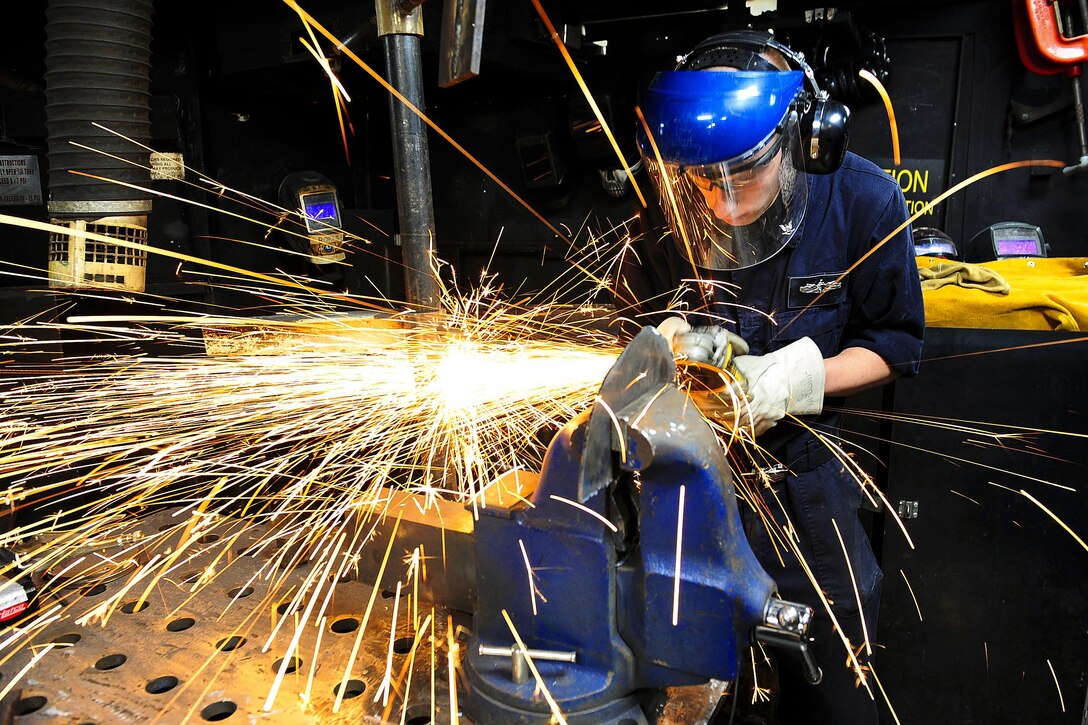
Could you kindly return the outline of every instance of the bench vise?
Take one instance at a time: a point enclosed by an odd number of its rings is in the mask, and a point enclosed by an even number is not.
[[[473,723],[543,723],[552,720],[552,708],[542,695],[542,683],[569,723],[647,723],[636,696],[639,690],[705,683],[709,679],[734,680],[752,638],[793,647],[805,660],[813,681],[820,675],[806,647],[811,608],[776,599],[774,583],[758,563],[744,535],[728,461],[714,432],[676,382],[676,366],[667,340],[648,326],[634,338],[606,377],[593,408],[569,422],[550,444],[531,504],[523,500],[481,508],[475,527],[476,604],[472,634],[464,662],[468,689],[462,704]],[[523,641],[528,656],[517,646],[504,612]],[[529,659],[541,678],[529,675]]]

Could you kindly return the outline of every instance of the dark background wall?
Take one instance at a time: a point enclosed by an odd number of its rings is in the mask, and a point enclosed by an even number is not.
[[[286,5],[248,0],[224,4],[163,2],[157,3],[152,80],[154,147],[184,153],[188,163],[227,186],[272,201],[285,174],[309,168],[338,183],[351,229],[372,242],[352,257],[352,267],[329,273],[277,252],[228,240],[262,241],[272,220],[258,214],[252,224],[170,200],[156,200],[150,243],[252,269],[325,276],[329,284],[399,296],[401,283],[393,237],[395,205],[386,92],[346,57],[333,60],[351,97],[350,165],[346,162],[328,82],[299,41],[302,26]],[[886,38],[891,67],[889,86],[898,121],[903,161],[897,172],[911,202],[919,203],[976,172],[1012,160],[1052,158],[1072,162],[1079,154],[1068,79],[1027,73],[1016,56],[1009,5],[1003,2],[921,3],[857,3],[840,6],[833,22],[805,23],[805,5],[781,2],[779,12],[748,19],[742,10],[700,10],[696,2],[665,14],[656,3],[552,2],[546,6],[611,121],[630,161],[634,161],[634,103],[652,75],[706,34],[748,23],[771,27],[811,53],[821,38],[836,37],[847,24]],[[441,4],[426,3],[424,57],[427,110],[439,125],[567,235],[611,229],[638,211],[634,197],[611,200],[597,183],[596,168],[615,165],[606,146],[571,129],[588,117],[580,93],[529,3],[490,3],[487,11],[481,76],[449,88],[436,87]],[[554,234],[434,133],[430,137],[439,253],[466,279],[488,262],[512,284],[539,286],[567,267]],[[996,221],[1017,220],[1040,225],[1055,255],[1085,255],[1083,195],[1088,178],[1049,170],[1016,170],[973,185],[919,222],[941,228],[960,243]],[[21,3],[7,10],[13,33],[0,54],[0,154],[35,153],[44,169],[43,3]],[[381,73],[385,68],[366,3],[321,0],[309,4],[309,9]],[[891,143],[885,111],[872,94],[850,101],[855,115],[850,148],[891,169]],[[44,266],[46,242],[40,233],[5,229],[4,259],[32,266]],[[517,143],[546,137],[554,183],[535,182]],[[247,211],[218,197],[172,182],[156,182],[161,189],[231,211]],[[174,261],[153,258],[148,277],[152,286],[180,284]],[[1027,115],[1049,107],[1049,114],[1026,124],[1009,112],[1014,100]],[[2,208],[17,215],[45,218],[42,205]],[[2,284],[22,288],[28,281],[7,276]],[[850,54],[849,43],[839,40],[834,49]]]

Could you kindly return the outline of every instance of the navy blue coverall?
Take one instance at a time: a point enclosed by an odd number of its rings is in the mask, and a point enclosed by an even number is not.
[[[730,273],[700,270],[699,277],[717,282],[709,289],[699,290],[692,267],[675,246],[658,208],[647,210],[645,230],[626,255],[616,289],[616,304],[620,315],[630,318],[634,326],[655,325],[675,312],[661,313],[678,288],[687,288],[682,307],[691,325],[719,324],[743,336],[754,355],[766,354],[805,336],[816,342],[826,360],[851,346],[870,349],[905,377],[917,374],[924,328],[924,310],[910,232],[905,228],[838,282],[838,278],[908,218],[902,192],[894,180],[870,162],[849,153],[839,170],[829,175],[807,175],[809,197],[802,227],[787,247],[760,265]],[[860,617],[864,615],[870,637],[875,639],[882,575],[856,511],[862,498],[859,484],[814,436],[786,419],[760,437],[758,444],[791,470],[787,478],[773,486],[800,538],[800,549],[829,600],[842,627],[855,646],[863,642]],[[877,722],[876,706],[863,688],[855,688],[855,675],[844,667],[847,655],[804,571],[791,553],[783,553],[787,564],[783,568],[763,524],[747,521],[750,544],[784,598],[812,605],[818,614],[813,626],[814,650],[824,672],[824,682],[816,688],[803,682],[796,658],[778,657],[781,686],[779,717],[782,723],[834,723],[839,725]],[[824,404],[831,410],[805,420],[810,426],[835,434],[840,425],[842,399],[828,398]],[[862,601],[861,615],[832,518],[842,534]],[[785,522],[773,497],[763,493],[781,526]]]

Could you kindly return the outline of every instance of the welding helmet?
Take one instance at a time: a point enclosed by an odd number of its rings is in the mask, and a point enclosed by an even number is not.
[[[657,74],[646,93],[642,107],[647,126],[639,136],[640,148],[679,250],[698,267],[720,270],[742,269],[758,264],[784,248],[797,232],[804,217],[808,193],[805,175],[806,160],[820,172],[835,170],[845,154],[847,109],[818,93],[811,70],[801,58],[766,34],[746,31],[715,36],[697,46],[674,70]],[[839,132],[822,133],[836,124]]]
[[[916,257],[924,256],[935,257],[952,260],[960,260],[961,256],[955,243],[950,236],[938,229],[930,227],[919,227],[911,229]]]

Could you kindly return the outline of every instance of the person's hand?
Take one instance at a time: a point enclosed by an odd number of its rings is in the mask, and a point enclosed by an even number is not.
[[[670,343],[675,356],[679,359],[690,362],[707,364],[717,368],[724,368],[728,363],[730,356],[745,355],[749,352],[749,346],[743,338],[718,326],[707,326],[693,327],[681,317],[669,317],[656,328]]]
[[[825,372],[823,357],[815,342],[805,337],[765,356],[743,355],[734,358],[733,364],[749,400],[745,410],[750,416],[750,422],[757,436],[774,426],[787,414],[804,415],[821,413],[823,407]]]

